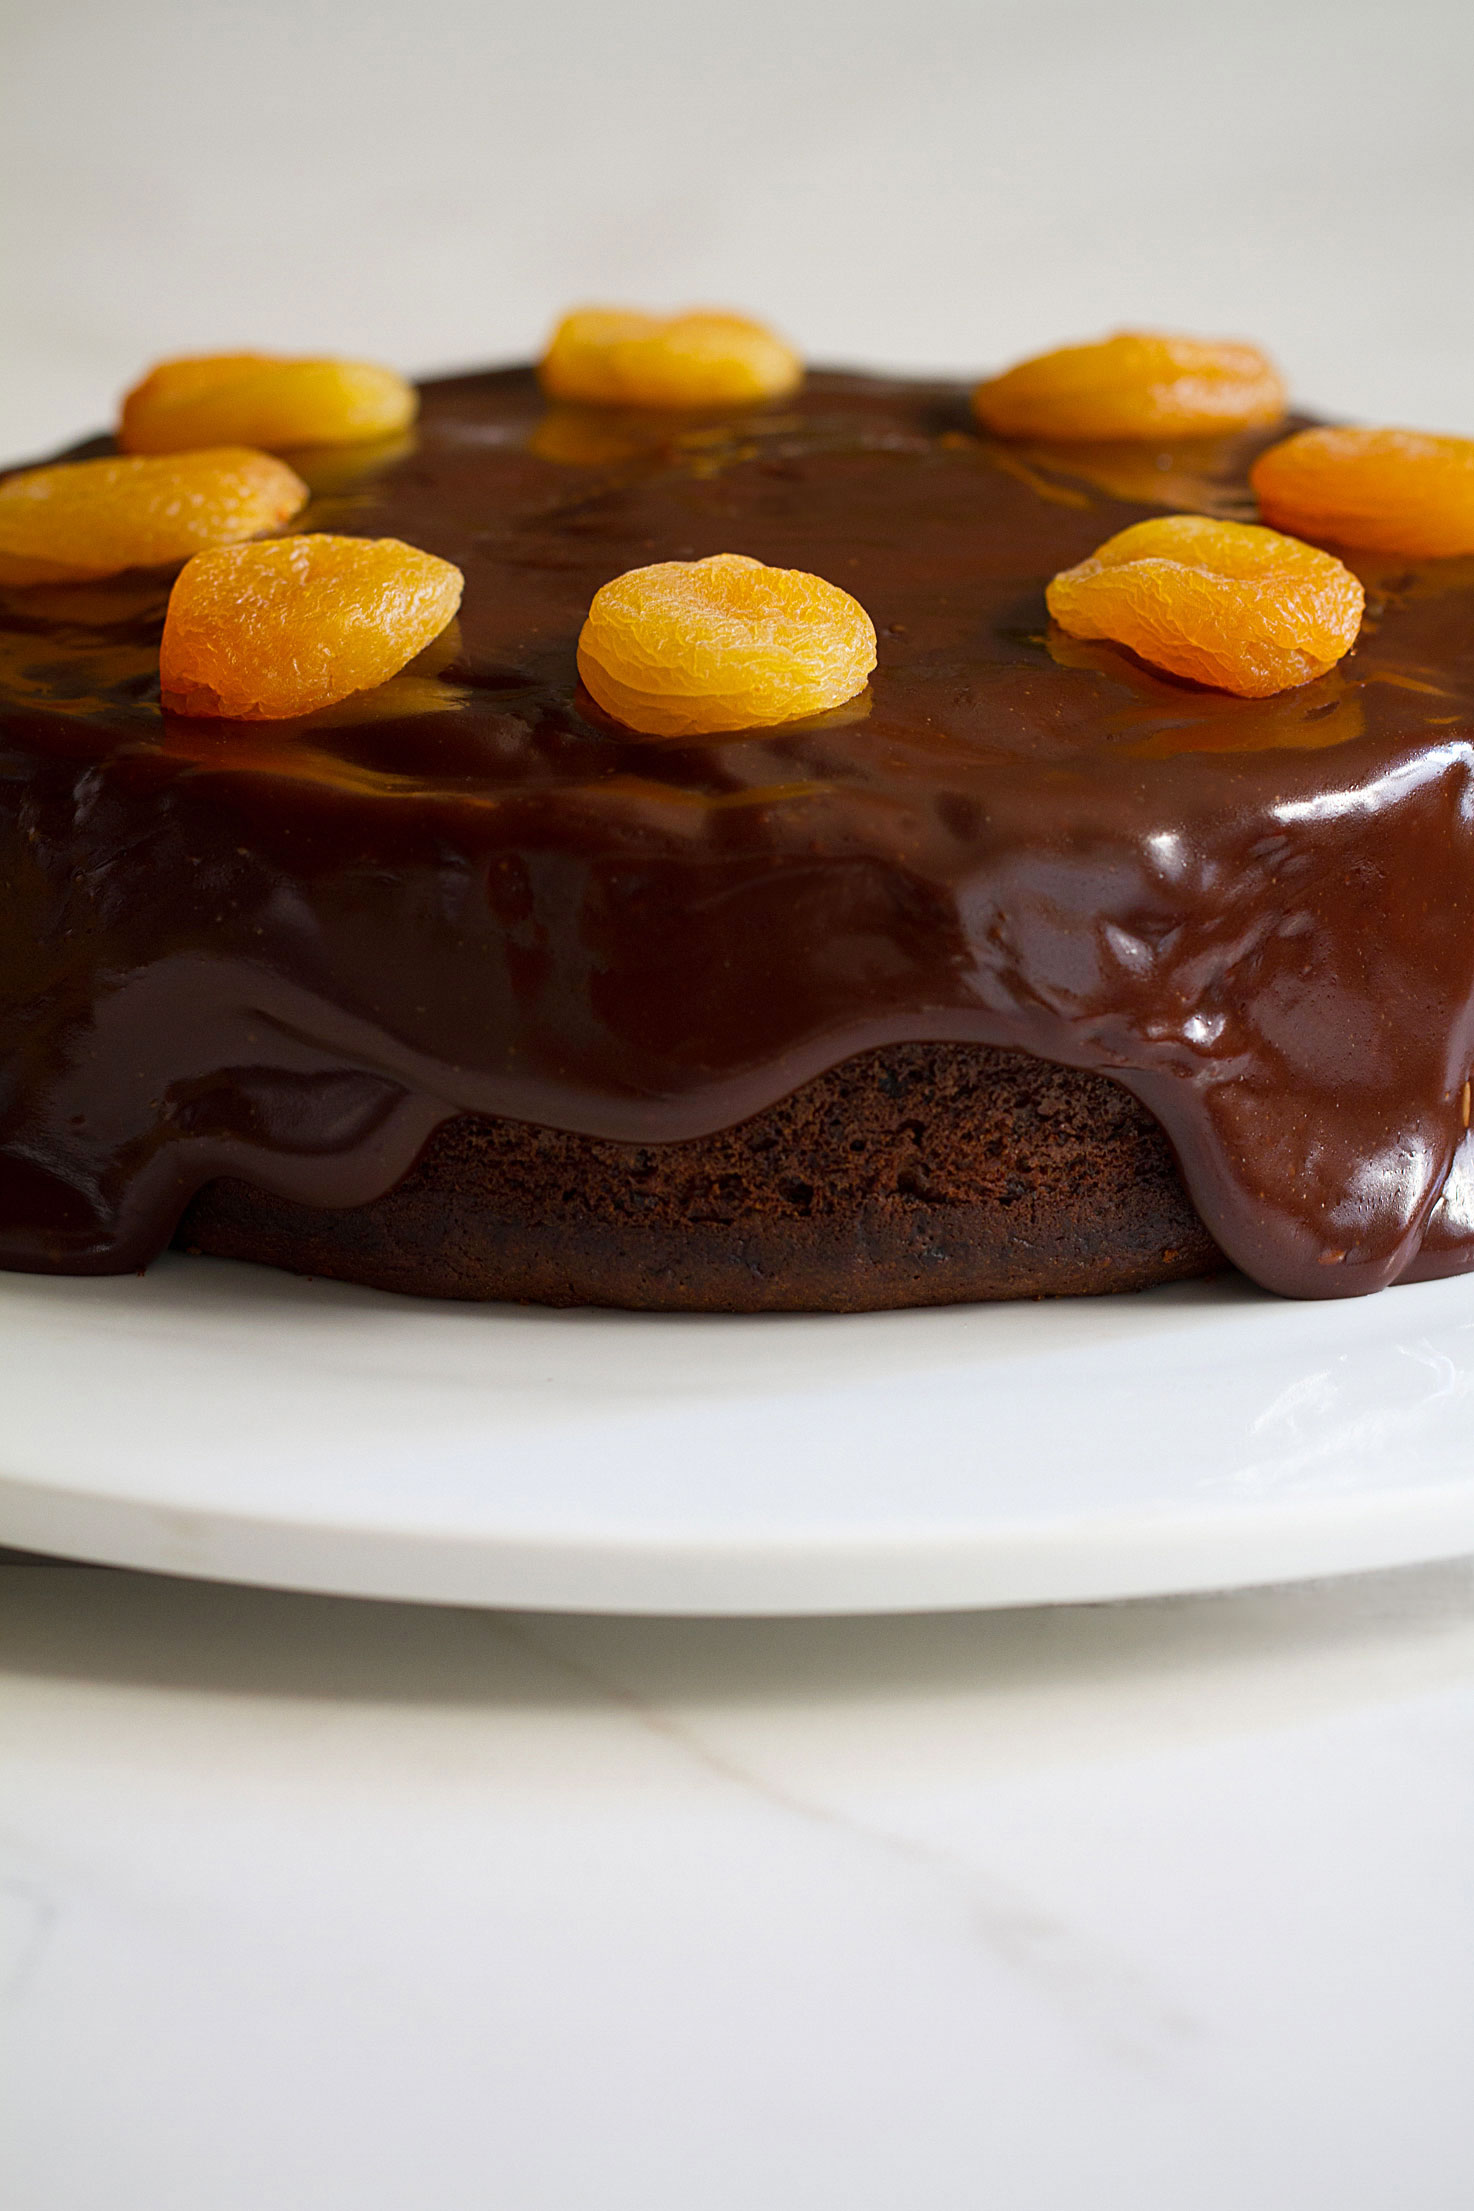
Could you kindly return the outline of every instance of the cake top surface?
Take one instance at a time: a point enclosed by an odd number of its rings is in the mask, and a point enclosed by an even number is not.
[[[855,1050],[904,1038],[977,1039],[1119,1074],[1167,1125],[1202,1214],[1232,1257],[1274,1288],[1333,1295],[1463,1263],[1467,1077],[1474,1054],[1474,561],[1348,556],[1367,588],[1368,616],[1354,651],[1315,683],[1255,701],[1161,676],[1113,645],[1076,642],[1048,623],[1043,587],[1120,528],[1166,508],[1252,519],[1247,466],[1285,428],[1173,447],[1005,445],[978,432],[961,385],[818,373],[776,405],[701,419],[548,405],[529,370],[429,383],[415,433],[379,449],[292,456],[314,496],[298,528],[406,540],[465,572],[460,623],[381,689],[289,723],[198,722],[160,709],[156,659],[168,584],[141,578],[0,593],[0,836],[6,844],[0,1259],[78,1269],[136,1264],[164,1242],[193,1188],[224,1171],[322,1202],[358,1202],[392,1185],[438,1117],[471,1109],[644,1142],[729,1126]],[[574,648],[594,591],[627,568],[734,550],[831,579],[874,617],[880,662],[864,696],[811,722],[692,740],[637,738],[579,690]]]

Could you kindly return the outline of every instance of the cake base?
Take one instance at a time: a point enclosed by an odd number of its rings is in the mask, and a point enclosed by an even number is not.
[[[409,1175],[383,1199],[353,1208],[320,1209],[272,1197],[239,1180],[215,1180],[193,1199],[174,1240],[186,1248],[422,1296],[687,1311],[843,1311],[1131,1290],[1215,1271],[1226,1263],[1186,1195],[1170,1145],[1152,1115],[1112,1079],[984,1046],[908,1044],[875,1050],[840,1064],[737,1128],[698,1140],[654,1146],[607,1141],[501,1119],[461,1116],[438,1129]]]

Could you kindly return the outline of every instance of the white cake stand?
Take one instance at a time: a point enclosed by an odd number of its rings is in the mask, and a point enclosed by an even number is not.
[[[216,1579],[444,1602],[627,1612],[829,1613],[1070,1601],[1199,1590],[1433,1559],[1474,1548],[1474,1282],[1426,1284],[1347,1303],[1288,1304],[1232,1278],[1125,1297],[844,1317],[679,1317],[418,1302],[214,1260],[168,1256],[143,1277],[91,1281],[0,1275],[0,1543]]]

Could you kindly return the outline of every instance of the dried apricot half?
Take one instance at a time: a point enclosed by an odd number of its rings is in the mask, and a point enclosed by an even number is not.
[[[251,444],[273,451],[375,440],[402,431],[414,419],[419,402],[413,386],[391,369],[369,362],[243,354],[173,358],[154,367],[124,398],[118,433],[119,446],[129,453],[162,453],[225,443]]]
[[[578,666],[584,685],[603,710],[635,730],[655,736],[686,736],[773,725],[836,707],[860,693],[876,661],[876,632],[864,608],[842,589],[808,572],[771,567],[749,556],[727,553],[700,560],[658,563],[620,575],[596,593],[578,643]]]
[[[701,309],[664,317],[624,309],[589,307],[570,312],[555,329],[539,370],[544,389],[554,398],[585,403],[674,408],[717,408],[756,403],[795,390],[804,373],[799,356],[765,325],[725,311]]]
[[[1074,638],[1113,640],[1161,669],[1245,697],[1261,698],[1311,681],[1337,663],[1357,639],[1365,598],[1359,579],[1331,555],[1265,527],[1197,516],[1170,516],[1137,523],[1107,540],[1089,559],[1055,576],[1046,592],[1050,614]]]
[[[1394,429],[1327,427],[1303,431],[1268,449],[1253,465],[1249,477],[1266,519],[1274,525],[1350,547],[1416,557],[1452,557],[1474,553],[1474,439]]]
[[[282,526],[302,509],[308,489],[286,464],[268,454],[243,448],[224,447],[168,457],[112,458],[61,464],[27,471],[0,482],[0,584],[15,585],[87,581],[132,569],[171,566],[206,548],[232,544]]]
[[[397,540],[308,535],[200,553],[185,565],[171,593],[161,647],[161,682],[166,705],[181,713],[276,720],[306,714],[389,680],[446,627],[458,608],[464,578],[454,565]]]
[[[976,388],[972,405],[983,426],[1000,436],[1043,439],[1126,440],[1190,437],[1278,421],[1285,411],[1286,391],[1277,369],[1261,350],[1249,344],[1151,332],[1122,331],[1102,340],[1063,347],[1029,358]]]

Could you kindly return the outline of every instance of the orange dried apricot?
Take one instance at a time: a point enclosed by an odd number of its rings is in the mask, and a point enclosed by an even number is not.
[[[1075,638],[1109,640],[1174,674],[1245,697],[1260,698],[1306,683],[1333,667],[1356,641],[1365,599],[1360,581],[1333,556],[1264,527],[1196,516],[1170,516],[1138,523],[1109,538],[1089,559],[1055,576],[1046,593],[1050,613],[1062,629]]]
[[[1254,345],[1152,332],[1121,331],[1103,340],[1063,347],[1029,358],[976,388],[972,405],[983,426],[1000,436],[1047,439],[1128,440],[1190,437],[1278,421],[1285,411],[1286,389],[1271,360]]]
[[[1474,553],[1474,439],[1393,429],[1330,427],[1305,430],[1266,450],[1253,465],[1249,477],[1267,521],[1302,534],[1361,549],[1417,557],[1452,557]]]
[[[686,736],[773,725],[834,708],[859,694],[876,662],[876,633],[863,607],[842,589],[808,572],[771,567],[746,555],[726,553],[695,561],[670,561],[625,572],[596,593],[578,643],[578,666],[584,685],[603,710],[635,730],[654,736]]]
[[[186,563],[171,593],[161,647],[161,682],[166,705],[181,713],[276,720],[305,714],[384,683],[444,630],[458,609],[464,578],[454,565],[394,539],[306,535],[201,553]]]
[[[394,371],[373,363],[243,353],[230,355],[182,357],[158,364],[124,398],[118,434],[119,446],[130,453],[160,453],[235,442],[278,450],[374,440],[402,431],[415,417],[419,401],[413,387]]]
[[[232,544],[281,526],[301,510],[309,493],[292,469],[271,455],[242,448],[224,447],[161,458],[109,458],[60,464],[24,472],[0,482],[0,584],[17,585],[87,581],[133,569],[169,566],[209,547]]]
[[[554,398],[591,404],[676,408],[720,408],[753,403],[786,394],[796,388],[803,375],[800,357],[765,325],[721,310],[695,310],[665,317],[624,309],[589,307],[569,312],[555,329],[539,370],[544,389]]]

